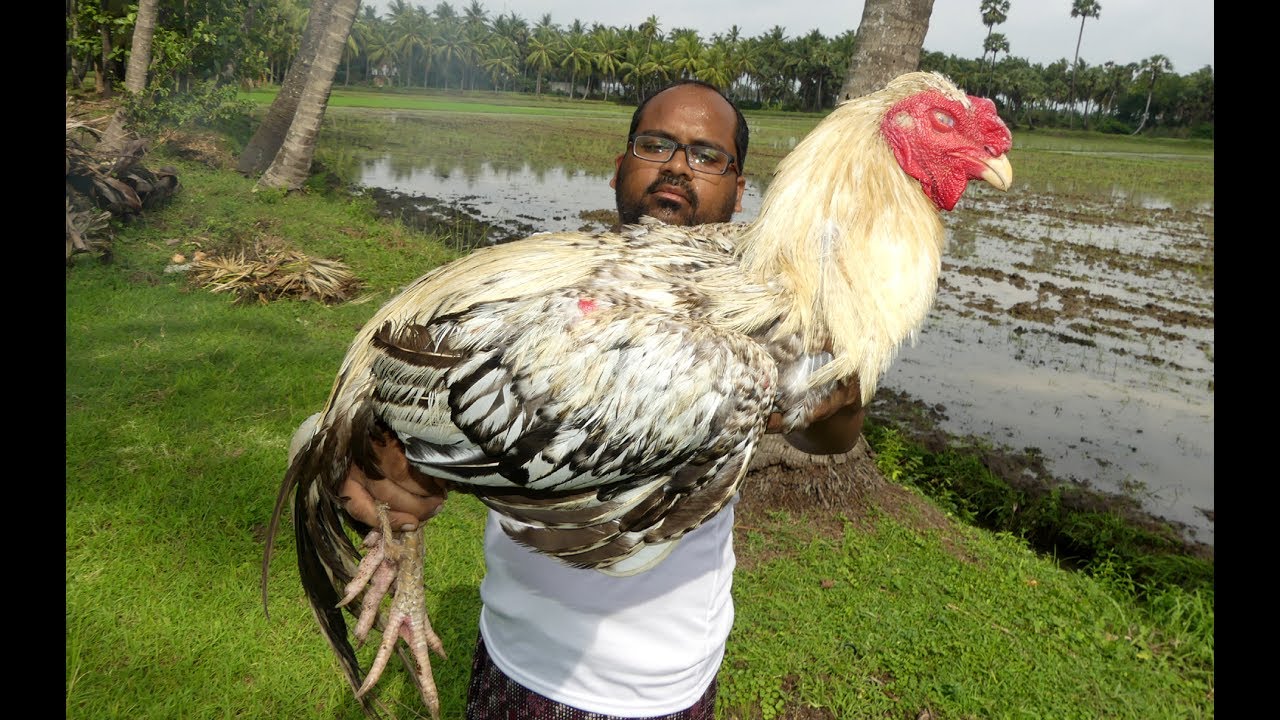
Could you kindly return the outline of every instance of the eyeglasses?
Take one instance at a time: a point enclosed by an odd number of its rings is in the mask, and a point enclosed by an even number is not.
[[[709,146],[692,144],[688,145],[663,137],[647,135],[631,135],[629,141],[633,156],[648,161],[662,163],[669,161],[677,150],[683,148],[689,167],[698,172],[716,175],[724,175],[731,166],[736,166],[736,160],[733,155]]]

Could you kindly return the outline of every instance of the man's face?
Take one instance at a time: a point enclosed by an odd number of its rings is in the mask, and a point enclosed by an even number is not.
[[[714,175],[695,171],[689,167],[684,149],[678,149],[667,162],[659,163],[634,157],[629,148],[615,159],[616,173],[609,183],[614,190],[621,224],[635,224],[642,215],[649,215],[668,224],[687,225],[729,221],[734,213],[740,211],[745,179],[738,173],[736,163],[723,175]],[[735,114],[728,102],[715,91],[697,85],[682,85],[667,90],[652,98],[644,109],[635,133],[665,137],[680,143],[706,145],[737,156],[734,142]]]

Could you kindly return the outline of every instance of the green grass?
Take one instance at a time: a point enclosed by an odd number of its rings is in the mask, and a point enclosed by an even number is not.
[[[252,180],[168,156],[161,149],[147,161],[177,165],[183,188],[171,204],[119,228],[111,264],[78,255],[66,272],[66,717],[71,718],[357,718],[361,715],[307,607],[298,580],[291,533],[285,528],[270,571],[270,618],[264,616],[257,591],[262,539],[284,468],[287,443],[298,423],[322,404],[355,329],[407,281],[453,256],[446,239],[424,236],[377,217],[367,201],[313,191],[292,194],[252,193]],[[745,531],[735,589],[737,616],[724,667],[718,718],[823,718],[896,718],[929,708],[941,718],[1197,718],[1214,716],[1213,592],[1166,588],[1140,597],[1124,568],[1101,566],[1086,574],[1064,570],[1010,534],[979,530],[958,520],[947,531],[916,531],[886,513],[849,519],[842,539],[822,535],[810,518],[778,514],[766,525]],[[244,304],[188,286],[182,275],[163,272],[173,252],[244,247],[266,239],[345,261],[365,284],[358,301],[335,307],[299,302]],[[434,663],[445,718],[461,718],[479,605],[483,508],[475,499],[455,495],[428,528],[428,603],[450,656]],[[380,685],[383,697],[405,717],[426,716],[407,677],[394,665]],[[615,132],[617,118],[563,120],[551,116],[540,127],[584,127],[586,136]],[[584,156],[617,151],[560,137],[546,140],[547,154],[585,146]],[[781,138],[792,123],[772,119]]]
[[[869,518],[871,531],[850,523],[841,542],[809,538],[803,519],[779,514],[776,526],[752,530],[739,555],[777,554],[776,560],[736,573],[737,616],[722,680],[729,717],[786,717],[798,707],[826,709],[836,718],[913,718],[926,707],[942,718],[1188,718],[1212,716],[1212,605],[1207,626],[1203,624],[1204,596],[1171,591],[1167,598],[1197,616],[1190,627],[1166,622],[1127,602],[1125,593],[1099,579],[1060,570],[1051,560],[1038,557],[1014,536],[970,529],[945,538],[911,529],[885,516]]]

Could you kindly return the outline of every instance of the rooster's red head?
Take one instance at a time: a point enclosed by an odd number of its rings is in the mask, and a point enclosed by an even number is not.
[[[963,100],[950,97],[938,91],[928,90],[897,101],[884,116],[881,130],[903,170],[922,184],[924,191],[940,210],[952,210],[964,192],[969,180],[981,179],[1002,190],[1007,190],[1012,180],[1012,168],[1005,155],[1012,146],[1011,134],[991,100],[969,95]]]

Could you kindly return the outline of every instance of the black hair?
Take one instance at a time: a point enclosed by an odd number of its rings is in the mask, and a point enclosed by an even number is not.
[[[657,90],[649,95],[638,105],[633,114],[629,130],[629,136],[636,133],[642,113],[649,101],[666,90],[683,85],[694,85],[703,87],[715,92],[725,99],[733,110],[736,124],[734,129],[735,157],[739,173],[745,172],[745,160],[748,148],[749,134],[748,126],[741,112],[734,102],[723,94],[719,88],[712,84],[698,79],[679,79]]]

